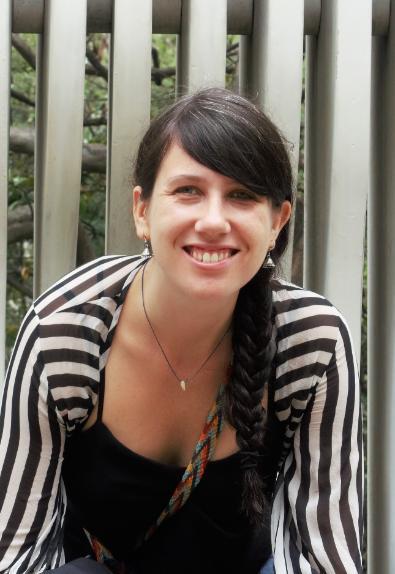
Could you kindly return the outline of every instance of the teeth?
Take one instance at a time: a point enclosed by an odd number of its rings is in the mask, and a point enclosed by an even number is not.
[[[194,249],[192,254],[194,258],[198,260],[198,261],[202,261],[202,256],[203,258],[202,252],[197,251],[199,250]]]
[[[201,262],[206,263],[216,263],[225,259],[231,256],[230,250],[223,250],[216,252],[207,252],[200,250],[196,248],[192,248],[190,252],[193,258]]]

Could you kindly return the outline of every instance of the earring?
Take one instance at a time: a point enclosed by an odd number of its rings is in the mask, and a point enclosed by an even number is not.
[[[272,258],[271,259],[270,251],[268,251],[266,257],[262,266],[263,269],[274,269],[276,266]]]
[[[264,261],[262,267],[264,269],[269,269],[274,270],[276,266],[271,256],[271,250],[273,250],[275,246],[275,241],[270,247],[267,253]]]
[[[146,238],[146,236],[144,236],[144,248],[142,253],[141,254],[142,258],[143,257],[149,258],[153,256],[151,243],[150,243],[149,239]]]

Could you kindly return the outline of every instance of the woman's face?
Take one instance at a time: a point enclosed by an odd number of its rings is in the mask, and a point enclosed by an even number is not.
[[[238,292],[255,274],[263,262],[267,252],[272,247],[279,232],[290,216],[291,206],[289,202],[284,202],[281,208],[273,209],[269,199],[257,196],[236,181],[204,166],[193,159],[176,143],[172,143],[161,164],[151,197],[148,201],[142,199],[140,186],[134,189],[134,215],[137,232],[140,238],[146,237],[150,239],[154,255],[152,268],[159,265],[161,280],[167,280],[172,289],[181,290],[193,298],[234,297]]]

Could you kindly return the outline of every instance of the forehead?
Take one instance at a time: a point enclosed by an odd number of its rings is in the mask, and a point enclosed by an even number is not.
[[[186,179],[191,182],[221,180],[222,184],[234,185],[236,181],[231,178],[214,171],[200,163],[190,156],[178,142],[172,142],[169,147],[160,165],[155,182],[154,188],[158,186],[174,184]]]

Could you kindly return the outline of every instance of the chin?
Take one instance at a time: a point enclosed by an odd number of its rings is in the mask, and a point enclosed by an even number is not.
[[[231,300],[236,300],[241,286],[236,286],[232,289],[230,285],[215,281],[195,281],[188,284],[183,284],[183,292],[193,301],[210,302],[217,301],[219,304]]]

